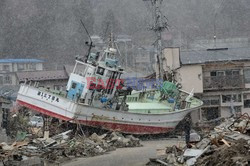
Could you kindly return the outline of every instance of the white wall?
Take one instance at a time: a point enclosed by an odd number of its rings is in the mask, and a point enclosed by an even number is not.
[[[182,89],[188,92],[191,92],[193,88],[194,89],[193,93],[203,93],[203,85],[202,70],[202,66],[200,65],[184,65],[186,66],[182,66],[179,70],[178,68],[177,74],[178,73],[176,76],[177,82],[181,83],[182,87]]]
[[[180,49],[178,48],[167,48],[163,50],[163,53],[166,59],[165,58],[166,62],[164,62],[166,66],[167,66],[171,69],[169,70],[172,70],[176,69],[180,67]],[[166,71],[168,71],[168,69],[166,68],[163,69]]]

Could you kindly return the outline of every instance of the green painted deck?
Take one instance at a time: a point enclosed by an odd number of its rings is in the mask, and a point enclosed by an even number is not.
[[[133,113],[146,114],[162,114],[173,111],[178,110],[178,107],[180,107],[180,102],[176,103],[170,103],[166,100],[164,100],[160,101],[160,92],[158,91],[149,91],[147,92],[141,93],[141,92],[130,95],[127,98],[127,103],[129,106],[129,112]],[[195,108],[200,106],[204,103],[202,101],[198,99],[193,97],[189,97],[188,94],[185,94],[185,96],[182,100],[187,102],[187,105],[185,109],[182,110],[193,108]],[[173,109],[173,108],[175,104],[177,105],[177,109]]]

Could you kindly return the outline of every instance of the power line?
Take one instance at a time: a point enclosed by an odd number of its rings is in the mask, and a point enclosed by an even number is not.
[[[171,27],[171,25],[176,28],[176,30],[180,32],[185,35],[188,40],[194,41],[196,40],[192,38],[184,32],[180,30],[179,29],[177,26],[170,21],[169,20],[170,25]],[[207,49],[208,49],[210,48],[205,45],[198,43],[196,44],[199,45],[204,48]],[[225,55],[227,55],[231,56],[233,55],[223,52],[219,52]],[[186,44],[185,44],[185,45],[189,46]]]

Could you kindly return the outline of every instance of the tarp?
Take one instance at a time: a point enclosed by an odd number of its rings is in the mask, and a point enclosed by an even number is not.
[[[163,81],[162,87],[161,85],[160,91],[169,96],[175,98],[179,93],[179,92],[176,85],[175,84],[171,82],[165,81],[164,83]]]

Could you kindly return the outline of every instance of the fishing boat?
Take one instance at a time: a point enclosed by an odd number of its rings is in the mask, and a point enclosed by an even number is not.
[[[117,51],[113,48],[107,48],[101,56],[97,53],[90,53],[87,61],[77,60],[75,64],[74,69],[69,78],[66,91],[57,93],[45,88],[38,88],[37,83],[27,82],[21,85],[17,97],[17,101],[20,105],[49,116],[74,123],[79,123],[85,125],[103,129],[119,131],[124,133],[139,134],[154,134],[165,133],[173,130],[180,121],[190,112],[197,109],[202,105],[202,101],[194,98],[192,94],[179,90],[176,84],[169,82],[164,82],[160,83],[154,82],[150,88],[137,91],[132,91],[128,88],[124,88],[121,76],[124,72],[122,68],[118,65],[118,61],[113,54]]]

